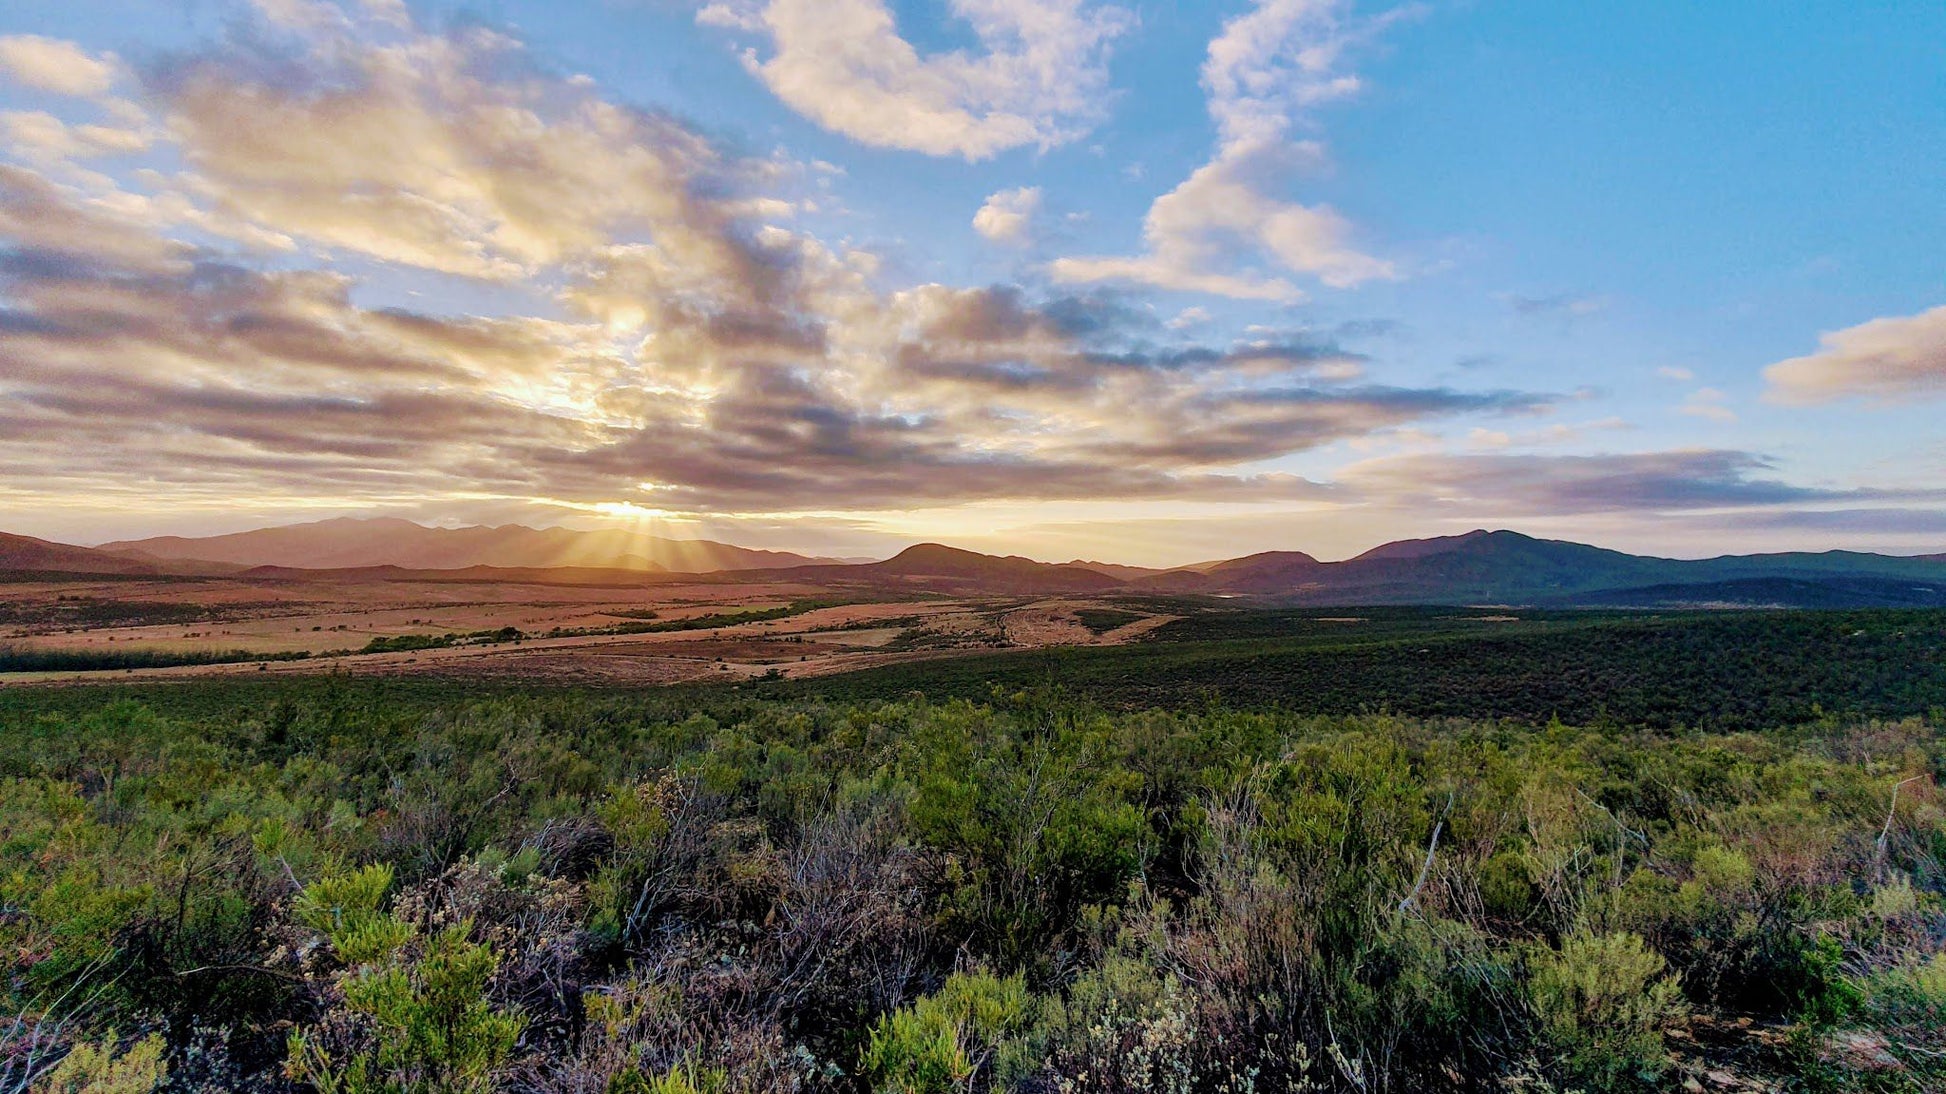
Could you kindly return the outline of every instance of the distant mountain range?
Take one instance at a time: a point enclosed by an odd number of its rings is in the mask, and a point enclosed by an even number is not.
[[[1946,606],[1946,560],[1848,552],[1792,553],[1681,560],[1641,556],[1564,541],[1538,539],[1509,531],[1475,531],[1463,535],[1389,543],[1342,562],[1321,562],[1300,552],[1272,552],[1139,579],[1131,587],[1156,592],[1266,595],[1319,604],[1510,604],[1541,606],[1661,607],[1755,605],[1803,606],[1922,605]]]
[[[712,541],[657,537],[626,530],[581,531],[559,528],[538,529],[517,525],[434,528],[395,518],[365,519],[343,518],[202,538],[163,537],[106,543],[97,550],[146,561],[191,560],[237,565],[332,569],[390,566],[419,570],[483,566],[525,568],[580,567],[653,572],[698,573],[730,569],[768,569],[831,561],[792,553],[750,549]]]
[[[883,561],[862,563],[616,531],[585,532],[510,526],[438,529],[400,520],[342,519],[198,539],[166,537],[84,548],[0,533],[0,571],[135,575],[240,573],[293,578],[326,569],[348,578],[484,581],[626,582],[705,573],[713,580],[791,581],[814,585],[959,594],[1098,594],[1243,596],[1317,605],[1454,604],[1618,608],[1946,606],[1946,555],[1894,556],[1842,551],[1723,556],[1699,560],[1665,559],[1500,531],[1393,542],[1340,562],[1324,562],[1299,551],[1276,551],[1164,570],[1090,562],[1049,563],[922,543]]]

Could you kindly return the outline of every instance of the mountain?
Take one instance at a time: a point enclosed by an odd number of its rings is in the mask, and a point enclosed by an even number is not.
[[[1064,564],[1066,566],[1090,570],[1126,581],[1133,581],[1167,572],[1164,568],[1149,567],[1076,559]]]
[[[1939,560],[1846,552],[1792,553],[1683,560],[1641,556],[1565,541],[1540,539],[1509,531],[1476,530],[1463,535],[1391,542],[1342,562],[1322,563],[1296,553],[1270,553],[1168,574],[1142,583],[1145,588],[1271,596],[1306,603],[1342,605],[1419,604],[1510,604],[1563,607],[1575,606],[1664,607],[1749,605],[1806,607],[1946,605],[1946,565]]]
[[[158,573],[156,567],[142,561],[97,550],[52,542],[24,536],[0,533],[0,570],[11,571],[133,575]]]
[[[1038,594],[1099,592],[1124,587],[1122,579],[1081,565],[1044,563],[1018,556],[993,556],[932,543],[911,546],[888,560],[860,565],[820,565],[771,570],[750,576],[820,583],[964,593],[1007,593]]]
[[[1313,585],[1327,565],[1302,552],[1273,551],[1174,570],[1141,579],[1134,584],[1145,591],[1169,593],[1296,593]]]
[[[698,573],[729,569],[757,570],[796,566],[822,561],[801,555],[744,548],[712,541],[657,537],[626,530],[581,531],[559,528],[537,529],[519,525],[433,528],[397,518],[337,519],[200,538],[166,537],[103,544],[99,550],[137,558],[188,559],[248,566],[272,566],[311,569],[339,569],[393,566],[416,570],[457,569],[474,566],[517,568],[573,567]]]
[[[1329,585],[1339,595],[1356,590],[1364,603],[1490,603],[1568,600],[1592,591],[1678,579],[1666,568],[1680,563],[1563,541],[1538,539],[1509,531],[1478,530],[1459,536],[1388,543],[1335,566]]]

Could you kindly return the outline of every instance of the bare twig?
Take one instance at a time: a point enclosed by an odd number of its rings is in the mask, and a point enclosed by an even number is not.
[[[1397,912],[1402,915],[1417,899],[1428,877],[1435,855],[1446,817],[1450,815],[1455,799],[1455,795],[1450,794],[1447,806],[1440,819],[1436,822],[1431,834],[1425,857],[1412,889],[1398,904]]]
[[[1411,891],[1399,902],[1397,912],[1402,915],[1416,900],[1426,880],[1433,862],[1444,821],[1443,819],[1434,826],[1423,863]]]
[[[1927,776],[1922,774],[1909,777],[1900,781],[1893,786],[1890,803],[1884,824],[1875,843],[1875,870],[1878,880],[1883,880],[1890,830],[1895,818],[1898,795],[1904,785],[1925,779]]]

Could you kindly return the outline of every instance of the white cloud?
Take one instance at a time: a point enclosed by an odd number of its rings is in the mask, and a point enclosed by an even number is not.
[[[1305,294],[1287,278],[1247,267],[1252,260],[1266,261],[1284,271],[1311,275],[1330,287],[1341,288],[1396,275],[1391,264],[1361,253],[1347,242],[1351,225],[1328,206],[1308,206],[1267,195],[1265,184],[1285,172],[1279,163],[1289,157],[1290,146],[1273,144],[1228,149],[1153,203],[1143,226],[1148,253],[1135,257],[1059,258],[1049,268],[1057,279],[1073,282],[1128,280],[1179,291],[1203,292],[1246,299],[1296,301]]]
[[[1397,276],[1394,267],[1353,247],[1349,222],[1329,206],[1302,204],[1279,195],[1301,169],[1322,159],[1323,148],[1314,141],[1291,139],[1289,131],[1304,109],[1357,91],[1358,78],[1340,70],[1343,52],[1369,27],[1352,27],[1341,0],[1261,0],[1254,10],[1230,20],[1209,47],[1202,75],[1218,137],[1217,154],[1172,191],[1156,199],[1144,221],[1145,254],[1131,257],[1063,257],[1049,266],[1054,277],[1069,282],[1127,280],[1163,288],[1252,299],[1295,301],[1304,293],[1284,275],[1307,275],[1335,289]]]
[[[972,218],[972,227],[988,240],[1001,243],[1018,244],[1028,242],[1031,237],[1034,218],[1041,208],[1042,193],[1039,187],[1023,187],[997,192],[989,196]]]
[[[1728,396],[1719,389],[1705,387],[1692,392],[1677,409],[1683,415],[1721,422],[1734,422],[1738,420],[1737,414],[1727,406]]]
[[[263,56],[257,39],[244,37],[214,51],[179,58],[153,76],[151,92],[189,170],[175,183],[220,218],[348,253],[465,276],[513,281],[547,268],[595,258],[619,236],[645,234],[669,277],[738,279],[753,244],[739,222],[747,215],[787,217],[792,205],[759,192],[781,168],[771,161],[734,159],[673,118],[614,104],[582,81],[550,79],[526,68],[520,44],[486,31],[374,36],[342,10],[308,2],[278,15],[298,21],[307,52]],[[383,10],[369,17],[389,31],[392,18]]]
[[[1772,364],[1764,372],[1772,401],[1794,404],[1822,403],[1858,396],[1884,402],[1919,397],[1946,397],[1946,305],[1913,316],[1880,318],[1821,336],[1818,352]]]
[[[951,12],[971,25],[985,52],[951,51],[923,56],[899,31],[884,0],[772,0],[760,9],[752,3],[712,2],[699,9],[697,19],[707,25],[759,32],[771,45],[768,57],[746,49],[745,64],[787,105],[820,125],[867,144],[980,160],[1019,146],[1051,147],[1083,135],[1102,117],[1108,86],[1106,64],[1109,46],[1132,22],[1125,10],[1084,0],[950,0]]]
[[[1695,374],[1691,369],[1677,366],[1663,366],[1656,369],[1656,374],[1662,378],[1678,382],[1688,382],[1695,379]]]
[[[86,97],[104,94],[114,82],[116,67],[112,55],[94,56],[71,42],[33,35],[0,36],[0,70],[16,82],[35,89],[69,96]]]

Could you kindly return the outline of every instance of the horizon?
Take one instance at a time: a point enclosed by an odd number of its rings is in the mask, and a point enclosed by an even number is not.
[[[677,543],[711,543],[751,550],[798,554],[817,560],[854,564],[860,560],[885,561],[918,547],[941,547],[992,556],[1017,558],[1048,565],[1099,565],[1164,571],[1185,569],[1264,554],[1300,553],[1326,564],[1346,562],[1382,548],[1402,543],[1459,539],[1503,533],[1545,542],[1561,542],[1607,550],[1621,550],[1604,544],[1536,535],[1513,528],[1483,526],[1461,532],[1378,541],[1341,556],[1329,556],[1297,546],[1272,547],[1229,556],[1200,558],[1161,564],[1132,563],[1109,557],[1047,557],[1007,551],[981,551],[942,540],[913,540],[883,555],[831,556],[780,548],[752,548],[747,545],[697,537],[657,536]],[[429,531],[499,530],[596,532],[616,529],[579,529],[562,525],[538,526],[513,522],[497,525],[451,525],[429,524],[404,518],[343,516],[289,524],[260,526],[208,537],[124,536],[71,545],[95,549],[118,543],[124,547],[150,540],[212,538],[347,522],[398,521]],[[1802,554],[1860,553],[1899,557],[1935,557],[1946,553],[1940,550],[1904,552],[1856,552],[1846,548],[1831,548],[1821,551],[1779,552],[1722,552],[1692,555],[1623,551],[1640,557],[1678,561],[1691,561],[1781,553]],[[587,562],[562,565],[586,566]]]
[[[1946,161],[1946,86],[1936,80],[1946,7],[1630,12],[1531,3],[1080,0],[721,0],[564,8],[534,0],[218,0],[186,7],[80,0],[0,10],[0,529],[70,544],[216,535],[344,517],[626,532],[836,558],[877,557],[929,541],[990,554],[1166,568],[1283,549],[1339,561],[1387,543],[1492,528],[1672,559],[1797,551],[1946,553],[1946,223],[1934,165]]]

